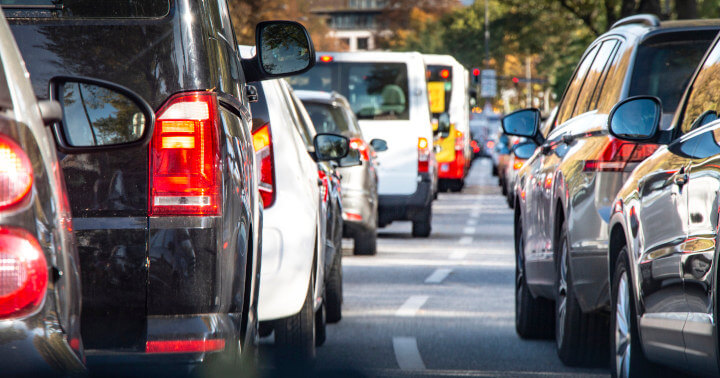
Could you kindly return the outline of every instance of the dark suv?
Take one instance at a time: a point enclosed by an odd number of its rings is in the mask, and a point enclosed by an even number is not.
[[[515,232],[517,262],[516,299],[516,329],[522,337],[550,336],[554,324],[558,355],[564,363],[574,366],[604,358],[607,344],[609,295],[608,290],[608,223],[614,198],[633,168],[653,152],[657,146],[623,141],[609,136],[607,126],[608,115],[615,103],[630,96],[647,95],[662,98],[663,125],[668,126],[688,81],[720,27],[719,21],[694,21],[660,22],[655,16],[641,15],[620,20],[607,32],[590,45],[578,66],[560,101],[557,114],[546,137],[539,130],[540,117],[537,109],[526,109],[507,116],[502,120],[505,133],[532,138],[541,146],[527,162],[516,183]]]
[[[3,8],[25,59],[38,98],[48,98],[48,81],[62,75],[89,76],[120,83],[146,99],[157,114],[151,145],[122,150],[59,156],[67,186],[81,268],[82,290],[81,335],[88,356],[101,363],[121,361],[166,361],[164,357],[193,365],[211,356],[237,357],[253,350],[257,336],[257,287],[260,259],[261,208],[259,204],[246,82],[303,72],[314,64],[314,51],[305,28],[293,22],[265,22],[257,25],[257,58],[240,60],[226,1],[174,0],[110,0],[99,6],[96,0],[2,0]],[[110,138],[121,129],[92,132],[92,138]]]

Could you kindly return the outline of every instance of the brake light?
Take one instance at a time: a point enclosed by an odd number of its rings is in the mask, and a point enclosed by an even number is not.
[[[45,257],[37,240],[28,232],[22,229],[10,228],[0,228],[0,320],[25,315],[36,309],[43,302],[48,282],[48,272]]]
[[[428,141],[426,138],[420,137],[418,140],[418,173],[425,173],[429,172],[430,150]]]
[[[205,339],[201,340],[168,340],[146,341],[146,353],[195,353],[222,350],[225,348],[225,339]]]
[[[585,160],[584,172],[595,172],[604,171],[615,172],[624,171],[628,163],[638,162],[642,161],[654,153],[658,146],[654,144],[638,144],[622,141],[618,139],[611,138],[609,142],[606,146],[598,160]]]
[[[216,94],[205,92],[190,92],[174,96],[159,110],[152,141],[150,145],[150,183],[149,212],[151,216],[186,215],[216,215],[220,214],[221,193],[221,181],[217,102]]]
[[[323,170],[319,169],[318,172],[318,177],[321,181],[322,185],[321,186],[321,196],[324,203],[328,202],[329,184],[329,179],[326,174]]]
[[[318,59],[323,63],[329,63],[333,61],[333,57],[328,55],[323,55]]]
[[[274,203],[275,195],[274,172],[274,158],[272,142],[272,137],[269,124],[266,124],[253,132],[253,143],[259,170],[258,187],[263,203],[264,208],[269,208]]]
[[[442,69],[440,72],[440,77],[444,79],[445,79],[449,78],[450,74],[450,71],[446,69]]]
[[[357,151],[360,155],[362,161],[369,161],[370,156],[369,155],[369,149],[367,143],[363,139],[359,138],[351,138],[350,141],[350,148]]]
[[[33,181],[33,172],[29,159],[20,146],[6,136],[0,135],[0,211],[12,206],[23,200],[31,190]]]
[[[524,163],[523,161],[518,161],[516,160],[513,165],[513,169],[516,170],[517,170],[521,169]]]
[[[455,146],[454,146],[456,151],[460,151],[463,150],[464,145],[464,141],[463,137],[464,137],[463,133],[460,131],[456,130],[455,133]]]
[[[487,146],[489,150],[490,149],[494,148],[495,144],[495,142],[493,141],[487,141],[486,146]]]

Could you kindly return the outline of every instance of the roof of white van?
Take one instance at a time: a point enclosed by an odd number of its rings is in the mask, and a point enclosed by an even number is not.
[[[404,62],[415,59],[422,59],[422,55],[417,52],[382,52],[368,51],[366,52],[318,52],[315,54],[319,57],[326,55],[333,57],[334,60],[347,61],[374,62]]]
[[[423,59],[426,63],[433,64],[460,64],[454,57],[450,55],[428,54],[422,54]]]

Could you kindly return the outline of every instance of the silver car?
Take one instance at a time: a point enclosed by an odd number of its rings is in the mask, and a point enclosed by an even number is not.
[[[360,161],[359,165],[339,168],[341,178],[344,228],[342,236],[354,238],[354,255],[376,255],[378,193],[377,192],[378,180],[376,169],[375,152],[387,149],[386,141],[379,139],[373,139],[369,144],[364,137],[346,98],[335,92],[305,91],[299,90],[294,93],[302,100],[316,128],[318,133],[335,133],[348,137],[350,141],[351,152],[347,159]]]

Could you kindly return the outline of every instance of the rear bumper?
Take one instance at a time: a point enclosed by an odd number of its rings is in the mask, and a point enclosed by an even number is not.
[[[408,195],[380,195],[378,212],[380,225],[384,225],[396,220],[413,220],[418,213],[430,206],[433,198],[432,179],[429,173],[423,173],[419,174],[419,180],[416,191],[412,194]]]
[[[464,156],[460,151],[456,151],[455,155],[455,159],[447,162],[438,162],[438,175],[439,179],[450,179],[454,180],[459,179],[463,179],[465,176],[465,168],[466,164]]]
[[[358,232],[370,231],[376,227],[377,220],[375,216],[373,203],[370,197],[370,194],[363,190],[354,190],[344,189],[342,198],[343,210],[343,237],[352,237]]]

